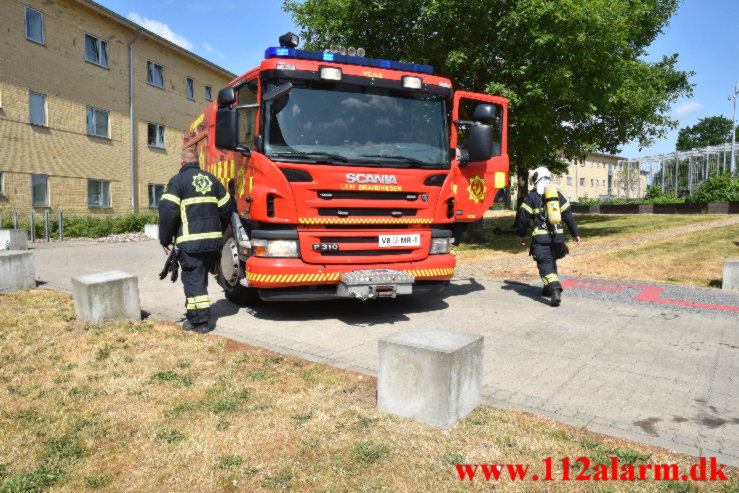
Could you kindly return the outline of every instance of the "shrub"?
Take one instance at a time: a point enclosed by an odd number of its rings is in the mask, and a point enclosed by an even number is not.
[[[86,237],[97,238],[115,234],[142,232],[145,224],[158,223],[158,215],[154,213],[144,213],[115,216],[91,215],[64,215],[64,238]],[[34,226],[36,238],[43,238],[45,234],[45,214],[35,214]],[[13,227],[12,209],[3,209],[0,213],[0,225],[2,229],[9,229]],[[58,211],[50,211],[50,235],[53,239],[59,237]],[[28,212],[19,213],[19,228],[28,231],[30,222]]]
[[[708,178],[702,183],[691,198],[692,201],[697,202],[739,201],[739,177],[732,178],[730,173],[722,173],[712,172]]]

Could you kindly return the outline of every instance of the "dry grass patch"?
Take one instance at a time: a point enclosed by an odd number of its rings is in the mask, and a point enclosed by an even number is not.
[[[597,462],[614,454],[634,462],[675,463],[687,468],[695,460],[657,448],[600,436],[520,412],[481,408],[447,432],[382,413],[374,407],[375,379],[211,337],[184,332],[173,324],[155,321],[90,325],[74,320],[71,296],[41,289],[0,295],[0,489],[3,493],[41,491],[164,491],[488,491],[492,487],[481,479],[461,483],[453,466],[457,463],[531,463],[531,471],[541,474],[543,457],[586,456]],[[671,487],[655,483],[611,484],[608,491],[670,491]],[[554,491],[606,491],[599,484],[554,482],[547,485]],[[541,491],[542,483],[504,481],[495,485],[495,491]],[[730,491],[725,484],[679,483],[681,491]]]

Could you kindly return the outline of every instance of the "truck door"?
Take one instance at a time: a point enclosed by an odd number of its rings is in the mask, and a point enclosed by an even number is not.
[[[509,185],[509,160],[507,152],[507,131],[508,103],[506,98],[462,91],[457,91],[454,96],[453,103],[452,121],[470,121],[475,107],[482,103],[495,104],[498,110],[498,117],[493,134],[493,155],[489,160],[476,162],[460,160],[460,151],[464,154],[467,144],[469,125],[452,123],[450,144],[452,148],[458,149],[457,156],[452,162],[452,169],[454,200],[454,222],[470,222],[480,220],[496,199],[502,201],[502,190]]]

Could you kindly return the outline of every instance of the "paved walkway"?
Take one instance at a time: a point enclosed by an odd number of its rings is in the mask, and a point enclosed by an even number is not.
[[[552,309],[537,295],[539,288],[519,283],[488,279],[457,278],[442,295],[370,302],[342,301],[313,303],[265,304],[252,309],[239,308],[224,299],[216,283],[210,287],[219,334],[239,341],[369,374],[376,374],[378,338],[420,324],[480,333],[485,336],[484,399],[491,405],[524,410],[603,433],[649,443],[697,456],[717,456],[723,462],[739,467],[739,311],[739,294],[713,290],[629,283],[637,287],[608,285],[601,281],[568,280],[571,285],[560,308]],[[142,309],[158,318],[180,320],[184,310],[181,286],[157,279],[164,258],[155,241],[135,243],[113,244],[72,243],[40,245],[35,248],[37,278],[51,288],[70,290],[70,276],[112,269],[127,270],[139,276]],[[689,304],[722,306],[716,309]],[[675,305],[664,300],[689,303]]]

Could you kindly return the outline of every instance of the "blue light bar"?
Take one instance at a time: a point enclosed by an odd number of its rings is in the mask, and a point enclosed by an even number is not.
[[[290,58],[329,62],[373,67],[433,75],[434,71],[433,66],[402,62],[338,54],[279,47],[269,47],[265,52],[265,59],[276,58]]]

